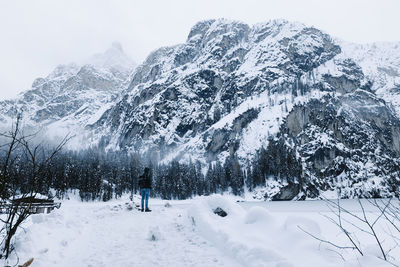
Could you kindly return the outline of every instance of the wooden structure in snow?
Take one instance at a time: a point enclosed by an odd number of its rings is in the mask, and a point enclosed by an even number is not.
[[[56,208],[58,208],[57,209],[61,207],[61,203],[59,202],[54,202],[54,200],[44,199],[40,199],[32,197],[27,197],[23,198],[20,198],[11,200],[11,201],[0,203],[0,213],[5,214],[3,213],[8,213],[11,209],[18,208],[19,210],[23,210],[27,208],[29,209],[29,213],[34,214],[45,213],[49,213]]]

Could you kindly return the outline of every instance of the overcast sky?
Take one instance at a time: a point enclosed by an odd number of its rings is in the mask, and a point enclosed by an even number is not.
[[[238,20],[251,24],[277,18],[299,21],[321,29],[336,37],[347,40],[361,43],[377,41],[400,41],[400,17],[398,13],[400,9],[400,0],[333,0],[329,1],[315,0],[181,0],[151,0],[129,1],[115,0],[111,1],[97,0],[34,0],[19,1],[15,0],[0,0],[0,99],[14,97],[21,91],[29,89],[34,78],[46,76],[58,64],[78,61],[105,50],[115,41],[120,42],[128,55],[139,64],[151,51],[161,46],[171,45],[184,42],[190,29],[197,21],[212,18],[226,18]]]

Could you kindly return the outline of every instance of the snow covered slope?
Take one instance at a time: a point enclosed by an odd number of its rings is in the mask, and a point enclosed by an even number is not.
[[[348,43],[341,41],[342,50],[345,55],[354,59],[360,66],[365,74],[372,83],[372,90],[374,90],[378,96],[382,98],[387,102],[392,104],[398,115],[400,115],[400,42],[364,44],[364,45]]]

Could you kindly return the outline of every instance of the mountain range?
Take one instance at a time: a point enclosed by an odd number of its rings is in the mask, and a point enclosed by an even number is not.
[[[105,53],[95,55],[81,64],[60,65],[45,78],[36,78],[31,88],[15,99],[0,102],[0,124],[9,125],[18,113],[22,113],[24,124],[43,129],[46,136],[57,139],[68,133],[75,135],[69,145],[73,150],[93,146],[106,150],[151,153],[161,162],[198,160],[203,166],[234,156],[245,167],[261,148],[265,148],[276,169],[301,168],[301,174],[296,178],[306,185],[303,191],[295,188],[296,182],[279,181],[281,199],[294,198],[301,192],[306,197],[314,198],[322,192],[339,192],[344,197],[354,197],[362,191],[374,196],[387,196],[397,192],[400,179],[400,43],[355,44],[336,39],[321,30],[300,23],[283,20],[273,20],[251,26],[241,22],[222,19],[201,21],[192,27],[185,43],[155,50],[140,65],[136,65],[123,51],[121,45],[115,43]],[[298,166],[292,166],[290,162],[273,160],[284,154],[296,158]],[[266,191],[273,184],[266,183]]]

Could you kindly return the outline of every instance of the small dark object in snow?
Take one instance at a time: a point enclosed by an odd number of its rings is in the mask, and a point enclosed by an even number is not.
[[[18,265],[18,267],[26,267],[30,266],[34,259],[35,258],[32,258],[30,259],[25,263],[22,265]]]
[[[112,207],[111,210],[113,211],[117,211],[121,210],[121,205],[116,205]]]
[[[162,235],[158,226],[156,227],[152,227],[149,231],[148,236],[148,240],[151,241],[157,241],[162,239]]]
[[[222,208],[218,207],[212,211],[214,212],[214,213],[222,217],[226,217],[228,215]]]
[[[171,205],[168,201],[164,206],[164,207],[169,208],[171,207]]]

